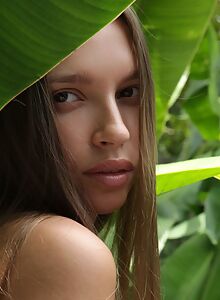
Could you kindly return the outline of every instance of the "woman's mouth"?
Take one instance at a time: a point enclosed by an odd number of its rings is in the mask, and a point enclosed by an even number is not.
[[[90,178],[103,184],[106,186],[111,187],[120,187],[127,183],[132,174],[133,170],[127,171],[123,170],[125,171],[109,172],[101,172],[86,174],[85,175],[90,177]]]

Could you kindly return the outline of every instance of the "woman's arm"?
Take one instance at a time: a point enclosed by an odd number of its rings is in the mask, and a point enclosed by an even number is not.
[[[91,300],[115,300],[114,291],[116,287],[116,269],[113,257],[110,251],[107,247],[97,236],[81,225],[76,222],[64,217],[57,216],[44,220],[33,229],[26,242],[22,247],[15,264],[11,277],[12,299],[17,300]]]

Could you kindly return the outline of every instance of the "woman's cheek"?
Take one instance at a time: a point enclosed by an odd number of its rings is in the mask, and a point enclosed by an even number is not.
[[[56,125],[59,137],[63,147],[67,152],[77,159],[77,156],[85,149],[85,145],[88,141],[88,131],[90,124],[90,122],[88,116],[86,116],[84,112],[77,110],[74,111],[74,112],[66,114],[58,115],[56,122]]]

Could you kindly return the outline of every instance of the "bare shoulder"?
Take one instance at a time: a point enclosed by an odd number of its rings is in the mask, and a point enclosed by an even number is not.
[[[54,300],[63,299],[68,300],[73,299],[86,300],[88,299],[93,300],[115,300],[114,291],[116,287],[116,269],[113,257],[110,251],[104,243],[94,234],[89,230],[80,224],[70,219],[59,216],[53,216],[40,222],[32,231],[24,245],[22,247],[16,260],[14,268],[11,275],[11,291],[13,299],[18,300],[26,300],[30,299],[37,300]]]

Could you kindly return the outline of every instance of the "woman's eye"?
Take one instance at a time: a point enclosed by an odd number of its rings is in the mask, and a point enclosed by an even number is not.
[[[53,99],[57,102],[73,102],[77,100],[78,99],[80,98],[75,94],[71,92],[63,91],[65,92],[60,92],[55,94],[53,97]]]
[[[135,97],[139,95],[139,87],[135,86],[136,87],[129,87],[125,89],[121,92],[119,93],[120,95],[120,97],[128,97],[130,98]]]

